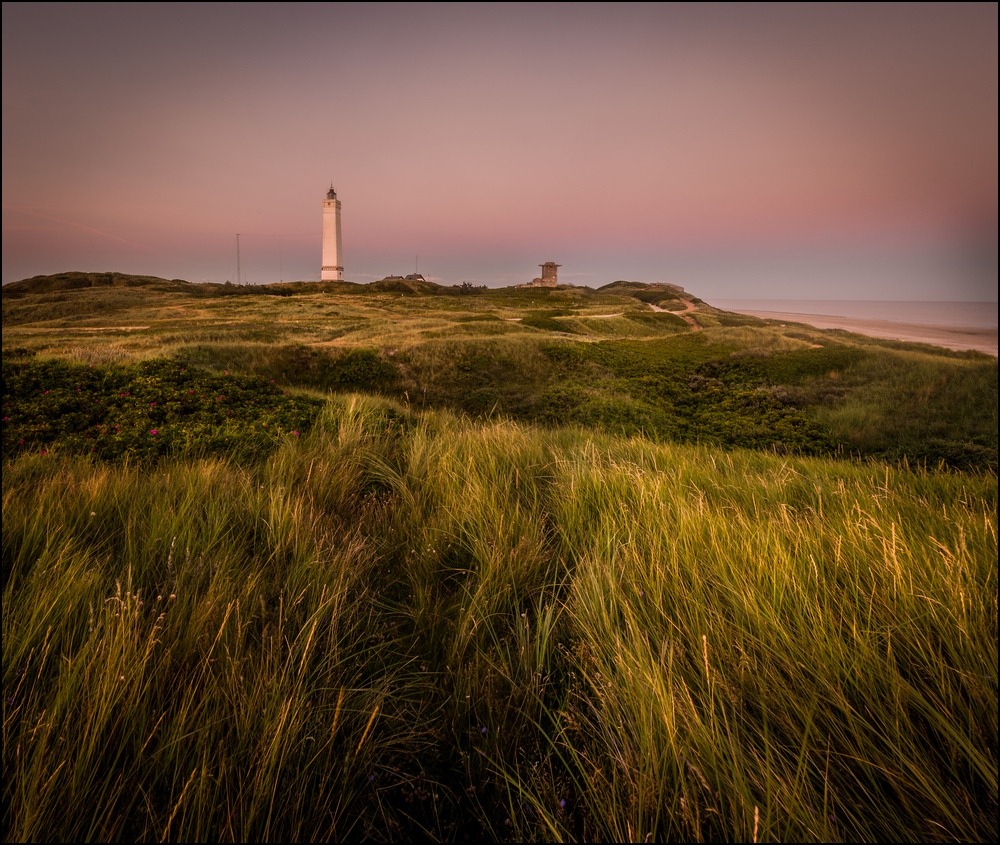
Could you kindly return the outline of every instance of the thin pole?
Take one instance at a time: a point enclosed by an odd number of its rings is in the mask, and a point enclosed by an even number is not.
[[[237,268],[237,272],[236,277],[237,284],[240,284],[240,277],[241,273],[240,262],[240,234],[236,232],[236,246]]]

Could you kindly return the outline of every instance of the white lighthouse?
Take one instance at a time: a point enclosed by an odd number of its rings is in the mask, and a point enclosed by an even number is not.
[[[322,270],[321,279],[325,281],[330,280],[343,280],[341,218],[341,205],[332,184],[323,202],[323,227]]]

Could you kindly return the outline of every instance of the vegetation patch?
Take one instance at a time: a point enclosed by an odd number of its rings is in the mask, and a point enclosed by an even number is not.
[[[133,365],[94,367],[54,360],[3,357],[3,414],[2,449],[5,460],[21,454],[79,454],[103,461],[142,461],[180,455],[226,456],[241,460],[255,460],[273,451],[283,438],[300,436],[310,428],[321,402],[287,393],[274,384],[255,377],[232,374],[217,375],[164,360]]]
[[[176,355],[180,360],[199,366],[222,370],[238,370],[285,385],[321,390],[384,393],[394,392],[400,378],[399,368],[375,349],[361,349],[331,350],[302,344],[274,346],[221,344],[184,346]]]
[[[491,314],[474,314],[472,315],[464,315],[456,317],[454,321],[461,323],[492,322],[502,322],[501,318]]]
[[[671,330],[675,332],[687,331],[690,327],[683,319],[673,314],[661,312],[633,311],[625,314],[625,318],[641,325],[653,328]]]
[[[658,439],[817,454],[829,453],[836,447],[827,430],[815,418],[778,391],[772,390],[758,373],[741,384],[729,384],[702,372],[726,348],[710,347],[696,334],[663,341],[617,341],[568,347],[546,346],[546,353],[558,366],[558,384],[536,411],[548,423],[557,419],[596,427],[619,434],[641,434]],[[586,385],[598,373],[604,373],[599,394],[567,391],[568,384]]]
[[[575,333],[575,329],[571,326],[565,323],[560,322],[555,319],[556,316],[563,316],[568,313],[560,309],[561,310],[532,311],[522,318],[521,325],[546,331],[559,332],[569,334]]]

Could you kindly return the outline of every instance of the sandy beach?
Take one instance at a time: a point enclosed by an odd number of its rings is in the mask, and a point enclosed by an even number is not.
[[[955,350],[977,350],[994,356],[998,355],[998,328],[953,327],[881,320],[799,313],[737,309],[727,309],[767,319],[803,323],[822,329],[840,329],[873,337],[931,344]]]

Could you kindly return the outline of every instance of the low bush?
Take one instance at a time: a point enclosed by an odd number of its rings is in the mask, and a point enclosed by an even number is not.
[[[36,358],[20,359],[3,357],[3,412],[2,449],[5,460],[24,453],[46,454],[53,452],[87,455],[101,461],[146,460],[183,455],[219,455],[251,461],[270,453],[284,437],[296,437],[308,430],[322,402],[288,393],[270,382],[250,376],[225,373],[218,375],[169,361],[151,361],[140,364],[99,367]]]

